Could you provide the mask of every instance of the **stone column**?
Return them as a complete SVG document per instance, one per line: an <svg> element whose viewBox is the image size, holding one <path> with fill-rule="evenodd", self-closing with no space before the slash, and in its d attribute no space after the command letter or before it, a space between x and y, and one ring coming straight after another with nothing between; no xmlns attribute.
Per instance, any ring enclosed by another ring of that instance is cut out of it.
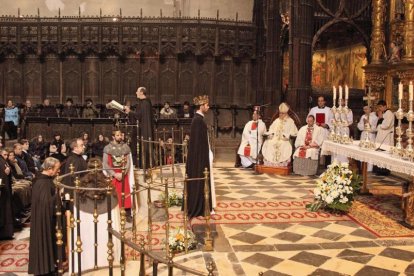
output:
<svg viewBox="0 0 414 276"><path fill-rule="evenodd" d="M269 103L279 105L281 98L281 62L280 45L281 23L279 8L280 5L279 0L267 0L267 8L265 17L266 33L265 68L265 85L264 102L265 104Z"/></svg>
<svg viewBox="0 0 414 276"><path fill-rule="evenodd" d="M406 0L405 3L405 13L404 34L404 42L405 54L403 58L403 61L408 62L413 62L414 60L414 0Z"/></svg>
<svg viewBox="0 0 414 276"><path fill-rule="evenodd" d="M371 64L380 64L384 62L385 47L384 42L385 44L384 26L385 8L385 4L384 0L372 0L372 27L371 44L370 49L371 47Z"/></svg>
<svg viewBox="0 0 414 276"><path fill-rule="evenodd" d="M301 118L304 118L308 112L309 97L311 93L312 58L312 43L314 31L314 0L291 0L290 15L289 44L289 88L287 97L287 101L291 107Z"/></svg>

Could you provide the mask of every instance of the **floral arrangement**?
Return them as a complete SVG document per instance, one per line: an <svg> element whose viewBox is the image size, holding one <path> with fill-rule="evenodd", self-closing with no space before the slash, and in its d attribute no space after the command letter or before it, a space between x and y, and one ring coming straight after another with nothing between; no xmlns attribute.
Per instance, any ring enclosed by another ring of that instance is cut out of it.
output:
<svg viewBox="0 0 414 276"><path fill-rule="evenodd" d="M185 233L184 228L182 227L178 227L169 231L169 242L168 240L169 246L171 251L176 252L181 252L185 250L185 240L186 238L187 239L188 245L188 250L194 249L195 248L197 243L196 240L195 235L191 230L187 230L187 236L185 239Z"/></svg>
<svg viewBox="0 0 414 276"><path fill-rule="evenodd" d="M344 212L348 211L351 206L354 199L354 195L360 188L361 182L361 178L358 174L354 174L349 168L349 163L338 163L334 161L323 174L321 174L317 182L317 186L314 190L315 202L306 206L309 211L316 211L322 208L329 209L333 211L337 211Z"/></svg>
<svg viewBox="0 0 414 276"><path fill-rule="evenodd" d="M172 191L169 193L168 200L168 207L177 206L182 206L183 202L183 198L181 194L177 193L177 191ZM160 196L160 201L165 201L165 193L162 193Z"/></svg>

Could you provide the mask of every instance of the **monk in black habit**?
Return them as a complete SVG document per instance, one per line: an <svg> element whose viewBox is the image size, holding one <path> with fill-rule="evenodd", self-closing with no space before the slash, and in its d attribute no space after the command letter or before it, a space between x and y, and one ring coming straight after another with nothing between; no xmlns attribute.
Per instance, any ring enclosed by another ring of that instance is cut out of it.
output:
<svg viewBox="0 0 414 276"><path fill-rule="evenodd" d="M137 121L139 122L138 137L143 137L144 140L154 140L154 117L151 100L146 96L146 87L139 87L136 92L138 102L136 106L136 111L132 113L128 106L125 106L125 113L129 114L129 119L130 123L135 125ZM137 131L135 127L132 133L132 142L130 146L133 157L133 162L141 168L145 169L153 166L153 164L149 164L150 162L150 153L149 144L147 143L144 145L145 149L144 148L145 154L142 150L142 143L140 143L139 148L139 152L137 155L137 148L136 144L137 140ZM142 161L145 155L145 162ZM137 156L139 161L137 162ZM155 160L152 157L151 160ZM154 150L151 151L154 153Z"/></svg>
<svg viewBox="0 0 414 276"><path fill-rule="evenodd" d="M55 189L53 179L58 173L60 166L60 161L52 157L47 157L42 166L43 171L37 175L33 182L32 189L31 219L30 236L29 259L29 266L28 273L36 275L48 275L56 272L56 262L58 257L57 253L56 236L56 213L55 206L60 198Z"/></svg>
<svg viewBox="0 0 414 276"><path fill-rule="evenodd" d="M87 163L83 157L83 155L85 148L84 142L82 138L77 138L72 140L70 144L71 152L69 156L65 161L63 167L62 174L66 174L70 173L70 166L73 165L75 172L83 171L87 169ZM68 186L75 186L74 182L75 180L73 176L67 176L62 179L62 183ZM73 198L73 190L67 189L66 188L65 193L69 193ZM85 176L85 173L81 174L76 175L80 177Z"/></svg>
<svg viewBox="0 0 414 276"><path fill-rule="evenodd" d="M193 118L191 126L188 154L186 165L186 173L190 179L193 178L204 178L204 172L206 168L210 171L208 128L203 118L209 109L209 101L208 96L205 95L194 98L194 103L198 108L198 109ZM188 181L188 214L189 218L200 216L205 216L204 180ZM209 198L210 200L210 212L212 208L211 183L209 176L210 194Z"/></svg>
<svg viewBox="0 0 414 276"><path fill-rule="evenodd" d="M3 240L12 239L14 232L14 222L15 220L12 203L12 191L11 170L6 160L8 154L6 150L2 149L0 153L1 153L0 160L0 176L1 180L0 191L0 239Z"/></svg>

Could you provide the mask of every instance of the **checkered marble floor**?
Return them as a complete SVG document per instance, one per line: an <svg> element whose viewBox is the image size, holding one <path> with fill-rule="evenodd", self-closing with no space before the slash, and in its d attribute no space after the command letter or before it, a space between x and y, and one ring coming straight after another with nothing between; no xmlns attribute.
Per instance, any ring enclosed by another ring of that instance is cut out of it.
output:
<svg viewBox="0 0 414 276"><path fill-rule="evenodd" d="M353 221L285 223L263 224L224 224L216 226L216 244L215 251L212 255L216 261L215 254L220 251L226 251L227 258L232 265L230 269L217 266L219 275L257 275L261 273L267 275L414 275L414 240L410 238L391 238L381 239ZM316 177L260 175L255 175L252 170L229 168L216 168L214 172L218 202L225 201L296 199L311 198L311 193L315 185ZM401 180L391 177L382 177L370 176L369 181L374 189L388 188L399 191L402 184Z"/></svg>

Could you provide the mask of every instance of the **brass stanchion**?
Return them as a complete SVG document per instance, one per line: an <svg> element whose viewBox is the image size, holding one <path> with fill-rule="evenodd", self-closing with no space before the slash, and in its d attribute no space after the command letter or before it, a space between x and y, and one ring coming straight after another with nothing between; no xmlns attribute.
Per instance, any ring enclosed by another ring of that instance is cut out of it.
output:
<svg viewBox="0 0 414 276"><path fill-rule="evenodd" d="M172 251L169 250L167 253L168 254L168 258L167 258L168 260L167 264L168 268L168 276L173 276L173 255Z"/></svg>
<svg viewBox="0 0 414 276"><path fill-rule="evenodd" d="M166 216L165 228L166 230L166 239L165 243L166 253L166 258L168 258L168 252L170 251L169 242L169 232L170 228L169 219L169 212L168 203L169 199L168 181L168 177L164 182L165 187L164 188L165 197L164 201Z"/></svg>
<svg viewBox="0 0 414 276"><path fill-rule="evenodd" d="M205 181L204 186L204 194L205 204L204 208L206 224L207 228L204 247L203 248L204 251L213 251L213 240L211 236L210 215L210 204L209 202L210 198L209 177L209 172L207 168L205 168L204 173L204 177Z"/></svg>
<svg viewBox="0 0 414 276"><path fill-rule="evenodd" d="M55 206L56 210L56 218L57 222L56 229L56 243L58 250L58 258L57 262L58 268L58 275L63 275L64 271L63 270L63 244L62 221L62 207L60 195L59 191L59 187L56 187L57 201ZM59 181L59 178L57 178L57 181Z"/></svg>
<svg viewBox="0 0 414 276"><path fill-rule="evenodd" d="M75 241L74 243L75 237L75 230L74 232L75 227L75 223L73 211L72 211L70 215L70 229L71 227L70 233L71 237L70 242L70 246L71 250L70 252L72 261L71 266L72 271L71 275L73 276L75 275L74 270L75 272L75 261L74 263L75 257ZM71 182L74 183L74 169L75 169L73 164L70 164L69 167L71 178ZM70 200L70 201L73 205L74 201L73 196Z"/></svg>
<svg viewBox="0 0 414 276"><path fill-rule="evenodd" d="M171 167L172 169L172 177L173 187L176 188L175 175L175 145L174 140L171 146L173 148L171 149L172 161Z"/></svg>
<svg viewBox="0 0 414 276"><path fill-rule="evenodd" d="M185 252L187 255L188 251L188 238L187 240L188 234L188 206L187 202L188 198L188 176L189 175L185 174L184 184L183 191L183 202L184 220L183 224L184 224L185 248Z"/></svg>
<svg viewBox="0 0 414 276"><path fill-rule="evenodd" d="M139 275L141 276L145 276L145 254L144 256L145 248L145 241L143 235L140 240L140 251L141 249L140 256L140 268Z"/></svg>
<svg viewBox="0 0 414 276"><path fill-rule="evenodd" d="M76 177L75 182L75 188L76 186L75 192L76 212L76 224L77 236L76 247L77 257L78 271L78 275L81 275L82 268L81 263L81 256L82 251L81 230L80 207L80 200L79 196L80 186L80 182L79 177Z"/></svg>
<svg viewBox="0 0 414 276"><path fill-rule="evenodd" d="M137 202L138 198L136 194L137 190L136 187L137 183L135 182L132 188L131 201L132 199L132 240L134 244L137 244L137 233L136 218L136 214ZM137 253L134 249L133 251L133 260L136 260L137 258ZM138 181L138 178L136 178L136 181Z"/></svg>
<svg viewBox="0 0 414 276"><path fill-rule="evenodd" d="M107 194L107 205L108 217L107 222L108 226L108 230L110 230L112 229L112 213L111 215L112 207L111 199L112 195L112 181L110 177L106 178ZM112 233L109 231L108 232L108 240L107 245L108 249L107 253L108 253L107 261L108 259L109 275L112 276L113 274L113 263L114 259L113 252L114 243L113 245Z"/></svg>
<svg viewBox="0 0 414 276"><path fill-rule="evenodd" d="M97 193L95 190L94 199L94 211L93 215L94 229L94 268L97 269L98 267L98 239L97 235L98 229L98 221L99 223L98 216L97 207L98 203L97 202L98 198ZM97 182L98 164L96 160L94 163L94 166L95 182L94 185L96 189L97 187Z"/></svg>
<svg viewBox="0 0 414 276"><path fill-rule="evenodd" d="M120 230L121 236L121 257L120 261L121 275L124 276L125 274L125 244L124 242L126 230L125 231L126 221L125 198L125 187L126 167L126 159L125 155L122 159L122 177L121 198L121 224L121 232Z"/></svg>
<svg viewBox="0 0 414 276"><path fill-rule="evenodd" d="M147 229L148 235L148 250L151 251L152 249L152 214L151 216L152 208L151 189L152 179L150 179L147 182L147 197L148 215L148 225ZM152 176L150 177L152 178Z"/></svg>

